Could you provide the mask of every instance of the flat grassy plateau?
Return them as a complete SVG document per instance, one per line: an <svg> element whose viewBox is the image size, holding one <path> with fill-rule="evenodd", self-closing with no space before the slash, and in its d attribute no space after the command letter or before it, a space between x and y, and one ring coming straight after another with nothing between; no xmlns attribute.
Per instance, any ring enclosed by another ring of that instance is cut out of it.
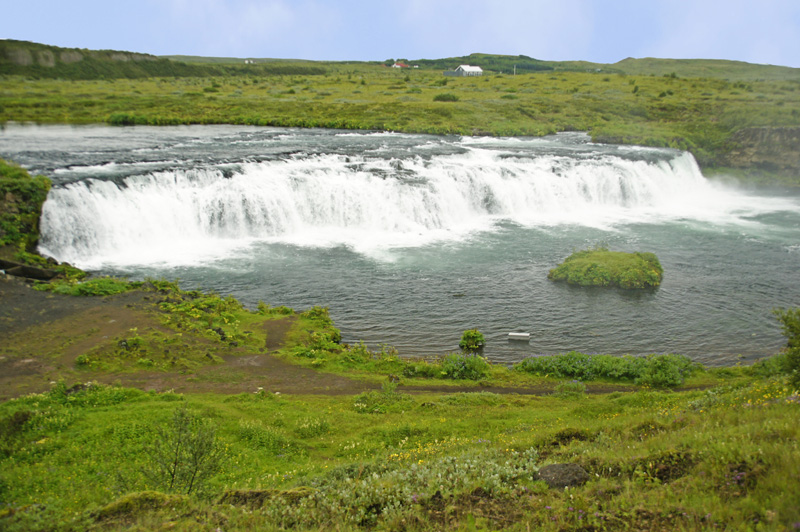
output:
<svg viewBox="0 0 800 532"><path fill-rule="evenodd" d="M0 121L85 124L94 123L167 125L172 124L244 124L296 127L316 127L463 135L538 136L563 131L589 131L595 141L670 147L691 151L705 169L726 165L733 134L746 128L800 126L800 77L791 69L781 69L781 76L731 81L717 77L682 77L674 72L660 75L551 70L527 72L516 75L488 72L482 77L462 78L444 77L441 70L388 68L381 64L308 62L293 66L299 72L310 71L314 75L279 75L274 72L294 71L288 66L273 71L239 68L234 74L214 77L155 77L131 79L35 79L31 76L7 75L0 77ZM721 77L720 70L693 68L683 63L670 65L695 76L699 71ZM656 66L637 62L627 66L630 71L659 71ZM764 71L753 66L752 75L765 75ZM795 172L782 180L797 181Z"/></svg>

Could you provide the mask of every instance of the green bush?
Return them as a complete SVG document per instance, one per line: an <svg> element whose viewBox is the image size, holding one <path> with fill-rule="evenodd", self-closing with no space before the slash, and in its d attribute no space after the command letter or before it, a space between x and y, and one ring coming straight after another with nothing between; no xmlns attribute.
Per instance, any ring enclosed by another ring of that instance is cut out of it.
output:
<svg viewBox="0 0 800 532"><path fill-rule="evenodd" d="M361 413L374 413L374 414L400 411L408 409L413 403L413 399L409 395L396 391L397 384L392 382L385 382L381 391L374 390L360 394L354 398L353 407L356 412Z"/></svg>
<svg viewBox="0 0 800 532"><path fill-rule="evenodd" d="M444 357L441 362L441 375L446 378L461 380L479 380L486 377L490 366L486 359L477 354L469 353L453 353Z"/></svg>
<svg viewBox="0 0 800 532"><path fill-rule="evenodd" d="M455 102L459 101L459 97L452 93L441 93L434 96L433 101L442 102Z"/></svg>
<svg viewBox="0 0 800 532"><path fill-rule="evenodd" d="M635 380L636 384L660 388L674 387L683 384L684 380L683 372L685 367L681 362L670 357L670 355L662 355L660 356L654 356L648 359L648 363L644 365L642 372Z"/></svg>
<svg viewBox="0 0 800 532"><path fill-rule="evenodd" d="M148 465L143 471L148 481L156 487L167 492L177 492L189 494L200 489L205 481L220 469L223 456L223 448L216 443L216 431L204 420L191 412L184 406L175 410L170 423L156 429L155 438L147 449Z"/></svg>
<svg viewBox="0 0 800 532"><path fill-rule="evenodd" d="M627 382L656 387L670 387L680 385L699 366L685 356L672 354L643 357L600 355L589 355L573 351L565 354L548 356L537 356L529 357L514 365L514 370L544 376L578 379L584 381L603 379Z"/></svg>
<svg viewBox="0 0 800 532"><path fill-rule="evenodd" d="M800 390L800 308L792 309L776 309L773 311L782 326L782 331L787 340L787 347L781 362L781 366L784 372L788 375L790 385L796 389Z"/></svg>
<svg viewBox="0 0 800 532"><path fill-rule="evenodd" d="M39 176L31 177L25 169L17 165L0 159L0 246L11 245L21 250L33 251L38 241L39 233L39 222L42 206L50 189L51 183L45 176Z"/></svg>
<svg viewBox="0 0 800 532"><path fill-rule="evenodd" d="M465 351L476 351L483 347L485 340L484 336L476 329L463 331L459 345L460 348Z"/></svg>

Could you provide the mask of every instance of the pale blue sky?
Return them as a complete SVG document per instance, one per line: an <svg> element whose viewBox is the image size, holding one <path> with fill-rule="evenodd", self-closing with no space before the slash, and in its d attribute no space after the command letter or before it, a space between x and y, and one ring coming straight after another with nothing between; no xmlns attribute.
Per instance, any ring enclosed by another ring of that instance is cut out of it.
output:
<svg viewBox="0 0 800 532"><path fill-rule="evenodd" d="M216 56L293 58L327 60L366 60L440 58L477 52L528 56L548 60L586 60L610 64L626 57L696 58L727 59L800 67L800 0L315 0L4 0L1 37L78 48L127 50L163 55L178 54Z"/></svg>

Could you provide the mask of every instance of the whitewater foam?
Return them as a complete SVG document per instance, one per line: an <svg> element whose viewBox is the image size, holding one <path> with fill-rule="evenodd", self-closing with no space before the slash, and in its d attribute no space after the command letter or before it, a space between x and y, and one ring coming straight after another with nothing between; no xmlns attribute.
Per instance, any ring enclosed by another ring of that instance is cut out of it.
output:
<svg viewBox="0 0 800 532"><path fill-rule="evenodd" d="M423 246L437 242L462 240L477 232L494 230L501 221L529 226L575 225L609 230L624 224L692 220L722 224L748 223L747 215L783 208L772 199L766 202L706 181L690 154L662 150L657 158L637 159L597 150L576 155L519 151L520 141L504 144L501 138L488 143L468 141L464 153L377 156L336 153L311 154L295 153L278 160L240 163L233 172L224 165L153 172L127 177L120 183L91 178L52 189L42 212L42 252L84 267L107 264L211 261L258 241L313 247L346 246L367 256L386 257L384 250ZM513 147L508 150L497 149L497 145Z"/></svg>

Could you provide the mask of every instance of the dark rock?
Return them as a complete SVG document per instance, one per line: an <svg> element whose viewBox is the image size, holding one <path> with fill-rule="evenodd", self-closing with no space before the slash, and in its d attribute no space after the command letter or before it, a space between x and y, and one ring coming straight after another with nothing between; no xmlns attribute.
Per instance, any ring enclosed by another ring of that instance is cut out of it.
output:
<svg viewBox="0 0 800 532"><path fill-rule="evenodd" d="M568 464L553 464L542 467L539 471L536 478L545 481L550 488L562 489L568 487L580 486L588 482L589 476L585 469L579 465L566 463Z"/></svg>
<svg viewBox="0 0 800 532"><path fill-rule="evenodd" d="M740 130L733 134L730 140L730 151L718 161L720 165L747 169L760 169L781 174L796 175L800 167L800 127L755 127Z"/></svg>
<svg viewBox="0 0 800 532"><path fill-rule="evenodd" d="M24 265L21 263L5 259L0 258L0 269L2 270L6 270L17 267L22 266Z"/></svg>
<svg viewBox="0 0 800 532"><path fill-rule="evenodd" d="M27 265L20 265L6 270L6 273L10 275L31 279L47 281L52 279L57 276L57 272L54 271Z"/></svg>
<svg viewBox="0 0 800 532"><path fill-rule="evenodd" d="M224 341L227 337L225 331L220 327L216 327L218 328L213 328L212 331L216 333L220 336L220 339Z"/></svg>

